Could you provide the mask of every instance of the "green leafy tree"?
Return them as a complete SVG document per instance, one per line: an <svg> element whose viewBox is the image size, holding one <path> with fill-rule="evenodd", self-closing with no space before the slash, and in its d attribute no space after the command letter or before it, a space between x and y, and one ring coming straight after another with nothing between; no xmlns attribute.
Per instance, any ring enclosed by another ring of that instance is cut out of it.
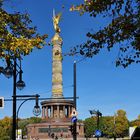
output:
<svg viewBox="0 0 140 140"><path fill-rule="evenodd" d="M111 138L115 136L117 137L121 137L128 136L129 121L128 120L126 116L126 112L123 110L118 110L117 113L117 115L113 116L104 116L100 117L99 125L99 129L101 130L103 136L106 137ZM95 130L97 130L97 117L95 116L90 118L85 119L84 123L85 131L85 136L88 137L92 137L94 134Z"/></svg>
<svg viewBox="0 0 140 140"><path fill-rule="evenodd" d="M113 117L111 116L102 116L104 117L100 117L99 125L99 129L100 129L103 135L103 136L108 137L113 137L113 131L114 133L113 129L114 131ZM85 136L88 137L92 137L94 134L95 130L97 130L97 117L95 116L90 118L85 119L84 123L85 131Z"/></svg>
<svg viewBox="0 0 140 140"><path fill-rule="evenodd" d="M113 137L114 131L114 121L112 116L106 116L102 117L102 118L100 122L100 127L103 134L103 136L108 137Z"/></svg>
<svg viewBox="0 0 140 140"><path fill-rule="evenodd" d="M118 48L118 57L116 61L116 66L123 66L124 68L131 64L135 62L138 63L140 62L140 1L138 0L84 0L84 3L80 5L76 6L72 6L70 10L73 11L75 10L80 11L80 14L88 13L92 18L101 17L102 17L101 21L105 20L103 19L109 17L110 21L110 22L107 26L101 27L98 31L94 32L88 32L86 35L88 38L86 42L78 46L71 50L71 54L73 55L77 53L90 58L99 53L103 48L107 48L108 52L109 51L113 48Z"/></svg>
<svg viewBox="0 0 140 140"><path fill-rule="evenodd" d="M97 128L97 124L96 117L93 117L85 119L84 123L85 133L85 137L92 137L94 133Z"/></svg>

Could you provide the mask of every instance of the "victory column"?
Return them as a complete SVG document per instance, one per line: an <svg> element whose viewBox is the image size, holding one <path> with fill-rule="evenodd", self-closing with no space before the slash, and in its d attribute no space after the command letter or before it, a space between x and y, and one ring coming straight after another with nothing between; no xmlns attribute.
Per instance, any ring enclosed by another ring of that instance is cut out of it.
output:
<svg viewBox="0 0 140 140"><path fill-rule="evenodd" d="M41 102L42 108L42 122L40 123L34 124L30 124L27 126L28 134L28 138L38 138L42 140L46 140L55 137L67 139L68 138L73 138L72 133L69 129L72 123L71 122L71 115L74 108L74 104L73 100L69 100L64 97L63 94L63 90L62 67L62 43L63 41L61 37L60 36L60 28L58 25L61 17L61 13L55 15L55 13L53 10L53 24L55 32L55 34L53 37L51 41L52 47L53 45L52 56L52 95L51 99L47 100ZM84 137L84 128L83 123L77 123L77 127L78 137Z"/></svg>

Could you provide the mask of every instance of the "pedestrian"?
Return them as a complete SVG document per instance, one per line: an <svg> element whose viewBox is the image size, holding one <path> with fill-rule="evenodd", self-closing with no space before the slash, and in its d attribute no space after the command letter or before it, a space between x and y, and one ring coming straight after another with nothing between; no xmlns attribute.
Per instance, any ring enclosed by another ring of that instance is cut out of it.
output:
<svg viewBox="0 0 140 140"><path fill-rule="evenodd" d="M58 140L58 138L56 134L55 140Z"/></svg>

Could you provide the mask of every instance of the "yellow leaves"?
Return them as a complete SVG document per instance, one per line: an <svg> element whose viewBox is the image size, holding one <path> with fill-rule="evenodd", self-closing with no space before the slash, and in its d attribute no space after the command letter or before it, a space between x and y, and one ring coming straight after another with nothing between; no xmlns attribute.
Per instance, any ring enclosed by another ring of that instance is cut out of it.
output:
<svg viewBox="0 0 140 140"><path fill-rule="evenodd" d="M4 129L8 129L10 127L11 123L11 118L10 118L6 116L4 119L0 120L0 124L2 124L0 126L4 127L2 128Z"/></svg>
<svg viewBox="0 0 140 140"><path fill-rule="evenodd" d="M81 4L76 6L72 5L72 8L71 6L70 11L76 11L80 12L80 15L83 15L85 11L85 5L83 4Z"/></svg>
<svg viewBox="0 0 140 140"><path fill-rule="evenodd" d="M29 39L22 36L18 38L14 37L13 35L9 33L5 38L5 42L2 45L3 52L0 54L0 57L4 56L2 54L7 54L4 52L10 52L10 54L19 56L23 55L27 55L31 52L34 47L39 48L37 49L41 49L43 46L44 44L45 46L45 41L40 37L36 37Z"/></svg>
<svg viewBox="0 0 140 140"><path fill-rule="evenodd" d="M2 56L2 59L5 55L5 53L4 52L0 52L0 59Z"/></svg>
<svg viewBox="0 0 140 140"><path fill-rule="evenodd" d="M73 6L70 8L70 11L79 11L83 9L83 5L82 4L78 6L71 5Z"/></svg>
<svg viewBox="0 0 140 140"><path fill-rule="evenodd" d="M81 4L76 6L72 5L70 9L70 11L81 11L81 12L85 10L85 6L91 6L93 4L93 0L84 0L84 4Z"/></svg>
<svg viewBox="0 0 140 140"><path fill-rule="evenodd" d="M0 19L4 19L5 20L9 18L10 17L9 14L8 14L4 11L0 10Z"/></svg>
<svg viewBox="0 0 140 140"><path fill-rule="evenodd" d="M41 49L45 44L45 40L47 37L47 35L40 36L40 35L36 33L36 29L35 27L31 27L30 22L31 24L31 20L30 20L28 15L26 14L17 13L11 14L7 12L3 9L1 7L0 12L0 51L0 59L2 58L6 59L8 57L14 56L19 57L27 55L36 47L36 48Z"/></svg>
<svg viewBox="0 0 140 140"><path fill-rule="evenodd" d="M93 2L92 0L86 0L84 1L86 5L90 5L94 3ZM97 2L97 1L96 0L96 2Z"/></svg>

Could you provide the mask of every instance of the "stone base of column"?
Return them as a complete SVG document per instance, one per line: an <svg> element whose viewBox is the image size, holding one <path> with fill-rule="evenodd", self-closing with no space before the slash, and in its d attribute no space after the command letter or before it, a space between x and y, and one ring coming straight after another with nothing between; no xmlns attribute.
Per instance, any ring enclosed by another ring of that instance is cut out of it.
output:
<svg viewBox="0 0 140 140"><path fill-rule="evenodd" d="M67 139L65 140L72 138L73 136L70 130L69 129L69 128L71 124L70 122L60 123L62 122L48 123L47 122L45 123L29 124L27 127L28 135L28 139L33 138L31 139L36 139L38 138L39 140L42 139L46 140L49 139L55 139L57 137L59 139ZM84 138L84 127L83 123L77 123L77 135L78 139L80 138Z"/></svg>
<svg viewBox="0 0 140 140"><path fill-rule="evenodd" d="M28 138L32 137L32 138L46 139L56 137L65 139L70 138L74 137L73 136L69 128L72 124L71 119L72 110L74 106L73 100L57 99L52 98L51 100L48 100L41 102L42 108L45 108L45 111L48 111L46 112L44 112L45 115L42 116L42 122L40 123L34 124L30 124L27 126L28 134ZM84 137L84 127L83 123L77 123L77 137L82 138Z"/></svg>

